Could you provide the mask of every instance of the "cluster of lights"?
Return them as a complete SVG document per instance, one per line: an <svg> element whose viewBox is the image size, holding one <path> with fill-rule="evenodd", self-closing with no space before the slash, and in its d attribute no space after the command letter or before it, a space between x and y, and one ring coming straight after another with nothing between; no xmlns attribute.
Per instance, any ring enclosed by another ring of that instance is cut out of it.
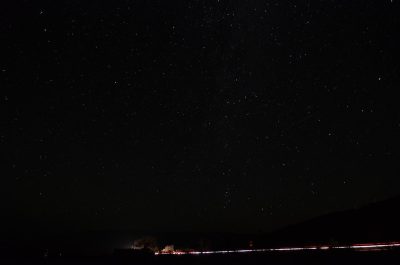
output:
<svg viewBox="0 0 400 265"><path fill-rule="evenodd" d="M376 243L362 244L344 245L340 246L334 245L310 246L306 247L292 247L276 248L254 249L229 250L207 251L183 251L161 252L156 252L155 255L196 255L219 254L244 253L261 252L292 252L296 251L317 250L343 249L368 250L376 250L390 248L400 247L400 242L392 242L388 243Z"/></svg>

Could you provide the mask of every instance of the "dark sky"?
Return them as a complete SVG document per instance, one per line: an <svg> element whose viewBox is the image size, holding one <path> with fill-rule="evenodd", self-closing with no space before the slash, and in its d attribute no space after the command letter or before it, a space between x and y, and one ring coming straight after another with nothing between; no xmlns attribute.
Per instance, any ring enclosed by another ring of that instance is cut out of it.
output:
<svg viewBox="0 0 400 265"><path fill-rule="evenodd" d="M1 213L10 224L57 229L128 229L140 231L211 231L250 232L267 231L329 212L355 207L400 194L399 161L400 110L397 92L400 84L399 37L400 4L398 0L360 1L336 0L316 1L251 0L247 1L219 0L167 1L163 0L87 1L10 1L2 1L0 10L1 152L4 156L1 163Z"/></svg>

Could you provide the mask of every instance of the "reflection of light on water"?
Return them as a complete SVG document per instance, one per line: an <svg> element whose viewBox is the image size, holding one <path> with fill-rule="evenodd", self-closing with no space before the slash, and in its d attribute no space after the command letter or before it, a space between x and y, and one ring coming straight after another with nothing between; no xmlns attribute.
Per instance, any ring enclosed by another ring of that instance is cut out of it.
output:
<svg viewBox="0 0 400 265"><path fill-rule="evenodd" d="M319 250L346 249L361 251L379 251L394 248L400 247L400 242L391 242L389 243L374 243L362 244L344 245L340 246L336 245L309 246L307 247L292 247L276 248L254 249L230 250L208 251L183 251L177 250L169 252L155 252L155 255L196 255L219 254L244 253L261 252L292 252L296 251Z"/></svg>

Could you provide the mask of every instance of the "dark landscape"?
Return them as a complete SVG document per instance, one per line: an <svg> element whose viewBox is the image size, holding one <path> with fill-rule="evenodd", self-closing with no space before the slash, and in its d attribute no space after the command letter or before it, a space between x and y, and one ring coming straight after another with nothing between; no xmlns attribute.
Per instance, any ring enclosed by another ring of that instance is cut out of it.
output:
<svg viewBox="0 0 400 265"><path fill-rule="evenodd" d="M26 260L22 259L14 260L2 260L2 264L50 264L75 264L79 265L90 264L136 264L140 265L151 264L193 264L197 265L206 264L269 264L273 265L304 264L367 264L398 264L400 252L396 251L388 251L390 252L361 253L363 252L353 253L336 253L338 252L326 253L276 254L272 255L260 254L217 256L187 257L154 257L146 259L123 259L111 257L81 258L56 258L45 260L38 260L32 259Z"/></svg>
<svg viewBox="0 0 400 265"><path fill-rule="evenodd" d="M343 248L355 244L392 243L399 238L399 216L392 210L399 205L399 197L367 205L359 209L344 211L323 216L267 234L195 234L191 233L165 234L151 234L160 250L166 243L173 244L184 251L198 251L202 252L226 250L240 250L280 249L304 247L309 248L315 247L320 249L266 251L264 252L216 254L189 254L173 255L169 253L165 255L157 255L150 249L146 249L150 244L139 250L135 250L128 247L111 249L113 243L122 241L131 235L131 239L146 238L145 234L140 235L131 231L109 232L96 232L88 233L84 238L82 234L75 234L71 236L61 235L57 238L40 238L39 234L30 245L19 245L15 241L13 246L10 241L4 242L1 251L1 261L5 264L219 264L223 263L234 264L259 264L260 262L272 264L330 264L345 263L352 264L356 263L365 264L397 264L400 260L400 244L383 248L359 249Z"/></svg>

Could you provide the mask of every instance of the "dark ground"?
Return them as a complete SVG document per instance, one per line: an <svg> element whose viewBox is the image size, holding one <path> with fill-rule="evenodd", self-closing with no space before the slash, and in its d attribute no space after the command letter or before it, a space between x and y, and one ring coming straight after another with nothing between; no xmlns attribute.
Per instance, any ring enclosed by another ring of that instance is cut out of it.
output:
<svg viewBox="0 0 400 265"><path fill-rule="evenodd" d="M174 264L178 265L183 264L257 264L285 265L292 264L358 264L400 264L400 251L391 250L382 252L350 252L346 251L314 252L290 253L272 253L267 254L263 253L253 254L209 255L211 256L155 256L143 259L120 259L115 257L77 258L57 258L42 260L0 260L0 264L39 264L48 265L77 264L136 264L140 265L153 264Z"/></svg>

